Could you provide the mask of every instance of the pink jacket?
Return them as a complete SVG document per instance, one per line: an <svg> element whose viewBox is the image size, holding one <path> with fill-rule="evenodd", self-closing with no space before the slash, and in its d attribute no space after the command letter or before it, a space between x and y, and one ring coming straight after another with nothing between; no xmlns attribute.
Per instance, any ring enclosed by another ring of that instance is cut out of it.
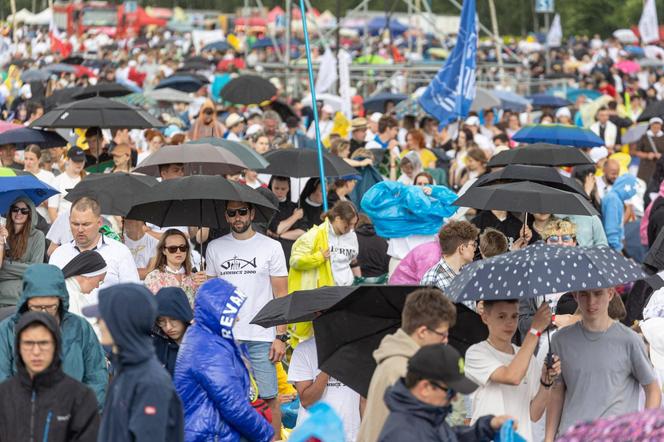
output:
<svg viewBox="0 0 664 442"><path fill-rule="evenodd" d="M647 246L648 244L648 228L650 213L654 202L659 198L664 196L664 180L660 185L659 191L657 197L651 201L645 210L644 215L641 220L640 227L640 234L641 244Z"/></svg>
<svg viewBox="0 0 664 442"><path fill-rule="evenodd" d="M441 252L440 245L438 241L427 242L416 247L407 254L400 262L389 280L389 285L418 285L425 273L441 259Z"/></svg>

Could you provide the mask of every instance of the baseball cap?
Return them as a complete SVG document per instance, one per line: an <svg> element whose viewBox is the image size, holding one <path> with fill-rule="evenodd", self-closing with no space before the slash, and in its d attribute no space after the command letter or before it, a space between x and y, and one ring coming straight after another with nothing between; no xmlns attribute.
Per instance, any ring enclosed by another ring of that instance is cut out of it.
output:
<svg viewBox="0 0 664 442"><path fill-rule="evenodd" d="M72 146L67 152L67 158L68 158L75 162L84 162L86 159L85 152L80 148L76 146Z"/></svg>
<svg viewBox="0 0 664 442"><path fill-rule="evenodd" d="M476 384L464 376L464 362L459 352L450 345L442 344L436 344L422 347L412 356L408 362L408 372L416 374L426 379L443 382L450 388L462 394L470 394L478 388Z"/></svg>
<svg viewBox="0 0 664 442"><path fill-rule="evenodd" d="M664 318L654 317L640 322L639 325L645 338L650 345L649 346L650 357L653 364L656 369L664 369Z"/></svg>
<svg viewBox="0 0 664 442"><path fill-rule="evenodd" d="M382 118L383 114L379 112L375 112L370 115L369 120L374 123L378 123L381 118Z"/></svg>
<svg viewBox="0 0 664 442"><path fill-rule="evenodd" d="M322 108L322 111L327 113L332 114L334 113L334 108L328 104L324 104Z"/></svg>
<svg viewBox="0 0 664 442"><path fill-rule="evenodd" d="M465 120L465 124L469 126L478 126L480 125L480 121L478 117L476 116L470 116Z"/></svg>
<svg viewBox="0 0 664 442"><path fill-rule="evenodd" d="M246 135L249 136L251 136L255 134L263 131L263 126L259 124L252 124L246 131Z"/></svg>

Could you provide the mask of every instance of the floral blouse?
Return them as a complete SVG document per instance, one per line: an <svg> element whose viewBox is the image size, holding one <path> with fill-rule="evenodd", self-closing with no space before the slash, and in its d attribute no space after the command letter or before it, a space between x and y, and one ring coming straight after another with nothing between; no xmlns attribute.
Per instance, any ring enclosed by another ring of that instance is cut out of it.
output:
<svg viewBox="0 0 664 442"><path fill-rule="evenodd" d="M156 269L145 275L144 284L154 295L162 288L167 287L180 287L186 294L190 304L193 309L195 296L198 288L193 279L193 275L189 275L181 274L182 282L178 281L176 274L157 269Z"/></svg>

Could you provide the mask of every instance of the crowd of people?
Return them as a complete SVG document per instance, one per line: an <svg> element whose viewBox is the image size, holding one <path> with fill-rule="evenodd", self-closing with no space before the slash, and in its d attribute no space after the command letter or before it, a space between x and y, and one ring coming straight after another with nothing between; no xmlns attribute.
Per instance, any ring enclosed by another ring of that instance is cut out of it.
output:
<svg viewBox="0 0 664 442"><path fill-rule="evenodd" d="M398 115L389 99L381 112L365 112L362 96L353 98L352 115L343 116L323 99L313 105L320 116L321 145L357 173L328 179L281 176L250 169L224 177L267 194L279 205L269 222L256 222L257 207L245 201L225 201L225 227L163 226L103 213L101 202L91 195L68 201L65 195L94 174L129 173L165 145L180 145L207 138L236 142L260 155L282 149L315 150L317 145L312 106L280 89L272 104L241 106L222 102L218 89L238 72L209 73L212 83L169 104L143 104L164 123L164 128L135 129L90 127L68 133L69 145L56 147L1 145L2 167L33 175L60 192L38 204L24 195L11 202L0 229L0 434L0 440L251 440L282 440L301 429L318 401L328 403L342 423L342 440L363 442L489 440L503 427L511 426L528 441L553 441L580 422L661 406L664 326L649 326L663 317L661 284L640 281L633 285L507 301L457 302L445 293L465 265L522 249L539 241L562 247L608 247L636 261L653 275L663 270L661 227L664 223L664 111L650 117L639 127L640 116L664 99L663 74L654 67L627 74L617 67L631 57L617 39L578 38L554 53L554 70L569 77L570 84L598 95L593 101L581 94L569 106L528 106L524 111L487 107L441 129L433 117L417 113ZM586 151L595 164L558 169L577 184L600 215L530 214L456 207L429 232L409 231L395 237L380 236L379 219L368 216L361 201L374 184L388 182L424 201L436 200L440 188L460 196L493 170L488 161L498 153L523 147L513 136L528 123L586 126L604 142ZM295 291L365 283L415 286L406 299L398 331L383 338L373 355L377 365L365 397L319 368L316 338L310 322L263 327L251 321L269 302ZM4 120L28 126L60 101L68 87L117 82L147 90L182 66L178 55L206 57L210 64L242 57L233 51L197 53L182 41L157 34L146 46L130 50L97 47L92 36L82 43L96 52L90 73L59 73L41 83L21 81L25 71L60 60L58 54L37 50L44 36L25 29L21 48L35 59L10 64L0 90ZM460 313L477 316L487 336L461 350L447 343ZM177 180L186 175L185 163L160 164L160 181ZM527 68L538 73L543 60L530 54Z"/></svg>

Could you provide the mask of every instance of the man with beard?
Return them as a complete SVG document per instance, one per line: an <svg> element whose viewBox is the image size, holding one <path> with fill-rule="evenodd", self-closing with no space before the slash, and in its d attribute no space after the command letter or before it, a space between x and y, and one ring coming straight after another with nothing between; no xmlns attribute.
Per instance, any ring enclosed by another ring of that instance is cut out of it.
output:
<svg viewBox="0 0 664 442"><path fill-rule="evenodd" d="M275 363L283 358L285 351L285 343L288 339L286 325L268 328L250 324L251 319L273 298L287 296L287 269L283 250L279 242L254 231L251 224L255 216L255 210L251 204L237 201L228 201L225 216L232 232L209 243L206 254L207 270L208 276L221 278L231 283L248 298L240 309L233 330L234 337L246 348L258 388L259 396L266 401L272 412L272 424L276 434L280 433L281 417L278 399L277 377Z"/></svg>

